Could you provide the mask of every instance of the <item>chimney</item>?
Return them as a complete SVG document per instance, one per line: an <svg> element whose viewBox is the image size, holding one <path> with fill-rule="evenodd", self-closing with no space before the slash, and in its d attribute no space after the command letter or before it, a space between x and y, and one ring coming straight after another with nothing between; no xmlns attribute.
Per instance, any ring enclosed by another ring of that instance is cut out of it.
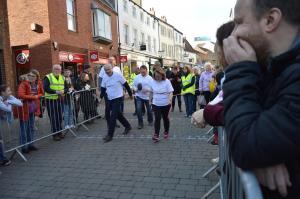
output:
<svg viewBox="0 0 300 199"><path fill-rule="evenodd" d="M155 14L155 10L152 6L152 8L150 8L150 14L154 16L157 16Z"/></svg>
<svg viewBox="0 0 300 199"><path fill-rule="evenodd" d="M164 20L162 21L167 22L167 20L166 16L161 16L161 20Z"/></svg>

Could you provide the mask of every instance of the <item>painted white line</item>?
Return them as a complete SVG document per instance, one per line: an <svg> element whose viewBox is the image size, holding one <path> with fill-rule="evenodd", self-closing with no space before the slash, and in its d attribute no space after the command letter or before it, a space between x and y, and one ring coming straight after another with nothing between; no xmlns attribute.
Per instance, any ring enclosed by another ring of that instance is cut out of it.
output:
<svg viewBox="0 0 300 199"><path fill-rule="evenodd" d="M171 140L207 140L207 137L195 136L181 137L173 136L168 138ZM132 136L134 135L129 136L117 135L119 136L115 136L114 139L142 139L140 140L145 139L152 139L152 136ZM76 139L101 139L104 137L102 136L80 136L76 137Z"/></svg>

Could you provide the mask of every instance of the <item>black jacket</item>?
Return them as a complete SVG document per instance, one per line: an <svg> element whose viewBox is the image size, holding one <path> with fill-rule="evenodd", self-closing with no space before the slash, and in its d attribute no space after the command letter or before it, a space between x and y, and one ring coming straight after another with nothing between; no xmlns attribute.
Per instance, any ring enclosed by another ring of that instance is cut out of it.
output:
<svg viewBox="0 0 300 199"><path fill-rule="evenodd" d="M173 94L176 95L181 93L181 87L182 89L181 82L181 77L179 73L176 74L176 76L173 72L170 76L170 81L174 90Z"/></svg>
<svg viewBox="0 0 300 199"><path fill-rule="evenodd" d="M288 52L272 59L268 68L264 73L256 62L242 62L231 65L226 71L226 79L224 83L224 112L226 132L228 136L230 151L235 164L245 170L274 166L283 163L287 166L293 186L288 190L289 194L287 199L300 199L300 36L299 34L293 46ZM265 192L265 199L278 199L282 197L276 192L268 191Z"/></svg>

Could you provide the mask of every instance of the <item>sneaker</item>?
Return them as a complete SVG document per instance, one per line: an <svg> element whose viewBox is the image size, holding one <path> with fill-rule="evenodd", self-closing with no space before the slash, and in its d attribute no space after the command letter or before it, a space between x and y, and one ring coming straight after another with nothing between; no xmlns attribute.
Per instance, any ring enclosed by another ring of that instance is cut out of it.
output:
<svg viewBox="0 0 300 199"><path fill-rule="evenodd" d="M74 126L76 125L71 125L70 127L71 129L76 127Z"/></svg>
<svg viewBox="0 0 300 199"><path fill-rule="evenodd" d="M155 133L152 138L152 140L155 142L153 143L157 143L159 140L159 135Z"/></svg>
<svg viewBox="0 0 300 199"><path fill-rule="evenodd" d="M64 139L65 138L65 134L63 133L59 133L58 136L60 139Z"/></svg>
<svg viewBox="0 0 300 199"><path fill-rule="evenodd" d="M71 126L67 125L66 124L65 129L69 129L70 127Z"/></svg>
<svg viewBox="0 0 300 199"><path fill-rule="evenodd" d="M107 143L113 140L114 139L110 136L108 135L103 138L105 144L106 143Z"/></svg>
<svg viewBox="0 0 300 199"><path fill-rule="evenodd" d="M4 166L9 166L12 162L10 160L6 159L2 161L1 165Z"/></svg>
<svg viewBox="0 0 300 199"><path fill-rule="evenodd" d="M129 133L132 129L130 126L129 128L125 128L124 133L123 131L123 135L125 135L129 134Z"/></svg>
<svg viewBox="0 0 300 199"><path fill-rule="evenodd" d="M37 151L38 149L38 148L34 146L30 146L27 148L31 151Z"/></svg>
<svg viewBox="0 0 300 199"><path fill-rule="evenodd" d="M169 137L169 133L168 132L164 132L164 139L168 139Z"/></svg>

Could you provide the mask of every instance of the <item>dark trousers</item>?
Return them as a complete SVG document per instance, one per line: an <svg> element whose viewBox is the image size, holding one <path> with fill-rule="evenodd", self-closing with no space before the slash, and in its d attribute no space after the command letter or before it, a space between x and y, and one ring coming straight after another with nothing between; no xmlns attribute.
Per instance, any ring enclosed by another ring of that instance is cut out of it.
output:
<svg viewBox="0 0 300 199"><path fill-rule="evenodd" d="M118 99L108 100L109 110L110 114L108 114L107 121L109 125L108 128L108 135L112 137L113 137L116 125L116 120L118 119L123 126L127 129L131 128L131 125L123 115L123 114L121 111L121 107L123 100L123 98L116 98Z"/></svg>
<svg viewBox="0 0 300 199"><path fill-rule="evenodd" d="M194 111L194 95L189 93L187 94L186 95L185 93L184 98L186 109L186 115L188 116L192 116L192 115Z"/></svg>
<svg viewBox="0 0 300 199"><path fill-rule="evenodd" d="M137 107L137 113L138 121L139 125L143 125L143 108L146 107L147 112L148 122L151 123L153 122L153 117L151 108L149 102L149 100L145 100L138 97L136 97Z"/></svg>
<svg viewBox="0 0 300 199"><path fill-rule="evenodd" d="M194 95L194 100L193 107L194 105L193 109L195 113L197 110L197 102L198 96L196 95Z"/></svg>
<svg viewBox="0 0 300 199"><path fill-rule="evenodd" d="M154 111L155 120L154 124L155 128L155 134L159 135L160 131L161 117L163 120L164 128L165 132L169 133L170 124L169 115L170 110L171 106L172 105L164 106L158 106L152 105L153 113Z"/></svg>
<svg viewBox="0 0 300 199"><path fill-rule="evenodd" d="M55 100L51 100L47 99L46 101L46 105L48 114L50 120L52 132L54 133L62 130L63 112L63 101L59 99Z"/></svg>
<svg viewBox="0 0 300 199"><path fill-rule="evenodd" d="M203 94L207 104L211 101L211 92L209 91L204 91Z"/></svg>
<svg viewBox="0 0 300 199"><path fill-rule="evenodd" d="M181 95L175 95L175 93L172 99L172 109L176 108L175 107L176 99L177 97L177 99L179 110L181 110L181 103L182 103L181 99Z"/></svg>
<svg viewBox="0 0 300 199"><path fill-rule="evenodd" d="M104 96L105 104L105 118L107 123L107 127L109 127L109 122L110 114L110 110L109 105L110 107L109 102L107 96L107 95Z"/></svg>

